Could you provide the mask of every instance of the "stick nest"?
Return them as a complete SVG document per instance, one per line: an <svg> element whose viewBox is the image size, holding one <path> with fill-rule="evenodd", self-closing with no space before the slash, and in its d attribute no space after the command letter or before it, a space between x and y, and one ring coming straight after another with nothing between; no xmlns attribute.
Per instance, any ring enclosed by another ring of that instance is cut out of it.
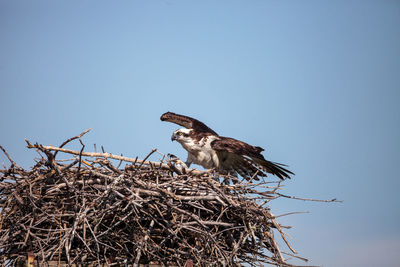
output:
<svg viewBox="0 0 400 267"><path fill-rule="evenodd" d="M272 200L278 198L279 182L264 181L256 184L245 181L239 182L236 177L223 176L216 173L183 169L171 159L165 157L159 162L127 158L107 153L85 153L83 142L80 152L61 148L67 143L82 136L85 132L80 135L69 139L59 147L45 146L28 143L28 148L36 149L40 156L35 166L27 170L17 165L1 146L12 165L0 172L0 260L7 265L14 265L29 254L41 262L55 261L71 264L93 262L100 265L131 264L135 265L156 262L162 265L184 266L191 262L198 266L234 266L246 263L255 266L265 263L282 266L290 266L285 261L275 239L275 232L290 250L295 253L286 240L281 225L276 222L267 205ZM55 159L59 151L73 155L69 160ZM223 179L237 182L224 184Z"/></svg>

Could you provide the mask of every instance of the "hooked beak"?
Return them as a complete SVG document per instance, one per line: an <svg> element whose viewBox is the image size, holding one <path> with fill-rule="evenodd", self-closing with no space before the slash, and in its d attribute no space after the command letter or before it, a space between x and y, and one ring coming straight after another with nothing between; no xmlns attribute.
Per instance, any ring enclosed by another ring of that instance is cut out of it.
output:
<svg viewBox="0 0 400 267"><path fill-rule="evenodd" d="M176 135L174 134L172 134L171 139L172 142L176 140L177 140Z"/></svg>

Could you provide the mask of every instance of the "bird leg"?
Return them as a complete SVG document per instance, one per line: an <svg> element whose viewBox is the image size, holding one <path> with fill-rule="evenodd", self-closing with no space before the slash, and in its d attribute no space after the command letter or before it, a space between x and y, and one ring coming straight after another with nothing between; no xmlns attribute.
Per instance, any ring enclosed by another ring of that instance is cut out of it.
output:
<svg viewBox="0 0 400 267"><path fill-rule="evenodd" d="M185 163L187 170L189 168L193 161L190 156L189 153L187 159Z"/></svg>

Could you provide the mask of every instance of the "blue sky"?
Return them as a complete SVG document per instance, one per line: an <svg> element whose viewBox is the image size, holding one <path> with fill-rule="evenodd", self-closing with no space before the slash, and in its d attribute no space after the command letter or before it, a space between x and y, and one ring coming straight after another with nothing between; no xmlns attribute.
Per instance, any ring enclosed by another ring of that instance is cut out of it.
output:
<svg viewBox="0 0 400 267"><path fill-rule="evenodd" d="M310 211L306 214L282 217L281 222L294 227L288 231L299 255L310 259L312 265L335 266L398 266L398 252L400 248L400 215L398 193L400 178L397 170L400 152L400 1L269 1L265 0L193 1L186 0L110 1L38 1L0 0L0 107L1 121L0 142L18 163L26 167L32 166L35 153L25 148L24 137L40 143L56 145L88 128L94 128L84 139L88 149L94 144L103 145L108 152L143 157L154 148L185 158L187 153L177 144L170 142L170 135L177 126L159 121L161 113L171 111L195 117L203 121L220 134L236 138L265 148L264 155L271 160L288 164L297 175L285 184L284 193L301 197L345 200L340 205L283 200L272 202L271 207L275 214L297 211ZM8 164L6 159L0 155L0 163Z"/></svg>

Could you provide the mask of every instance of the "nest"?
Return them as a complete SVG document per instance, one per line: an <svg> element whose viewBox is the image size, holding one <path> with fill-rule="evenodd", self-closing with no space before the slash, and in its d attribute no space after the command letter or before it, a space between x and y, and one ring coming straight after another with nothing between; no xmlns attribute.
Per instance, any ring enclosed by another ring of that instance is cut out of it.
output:
<svg viewBox="0 0 400 267"><path fill-rule="evenodd" d="M86 132L65 141L60 147L44 146L27 142L29 148L37 150L40 156L32 168L25 170L12 160L5 150L1 148L12 163L10 167L0 171L0 262L11 266L28 257L41 263L52 261L60 263L75 264L88 263L113 265L124 264L136 266L153 262L167 266L189 266L191 262L197 266L235 266L246 263L252 266L258 266L266 263L282 266L290 266L283 257L284 252L277 244L275 234L292 253L296 253L287 241L280 225L268 207L270 201L281 196L278 192L280 182L262 181L256 184L208 171L188 170L177 164L177 160L165 157L159 162L129 158L108 153L85 152L81 138ZM79 151L64 149L64 145L78 138L83 148ZM71 155L70 159L56 159L59 151Z"/></svg>

